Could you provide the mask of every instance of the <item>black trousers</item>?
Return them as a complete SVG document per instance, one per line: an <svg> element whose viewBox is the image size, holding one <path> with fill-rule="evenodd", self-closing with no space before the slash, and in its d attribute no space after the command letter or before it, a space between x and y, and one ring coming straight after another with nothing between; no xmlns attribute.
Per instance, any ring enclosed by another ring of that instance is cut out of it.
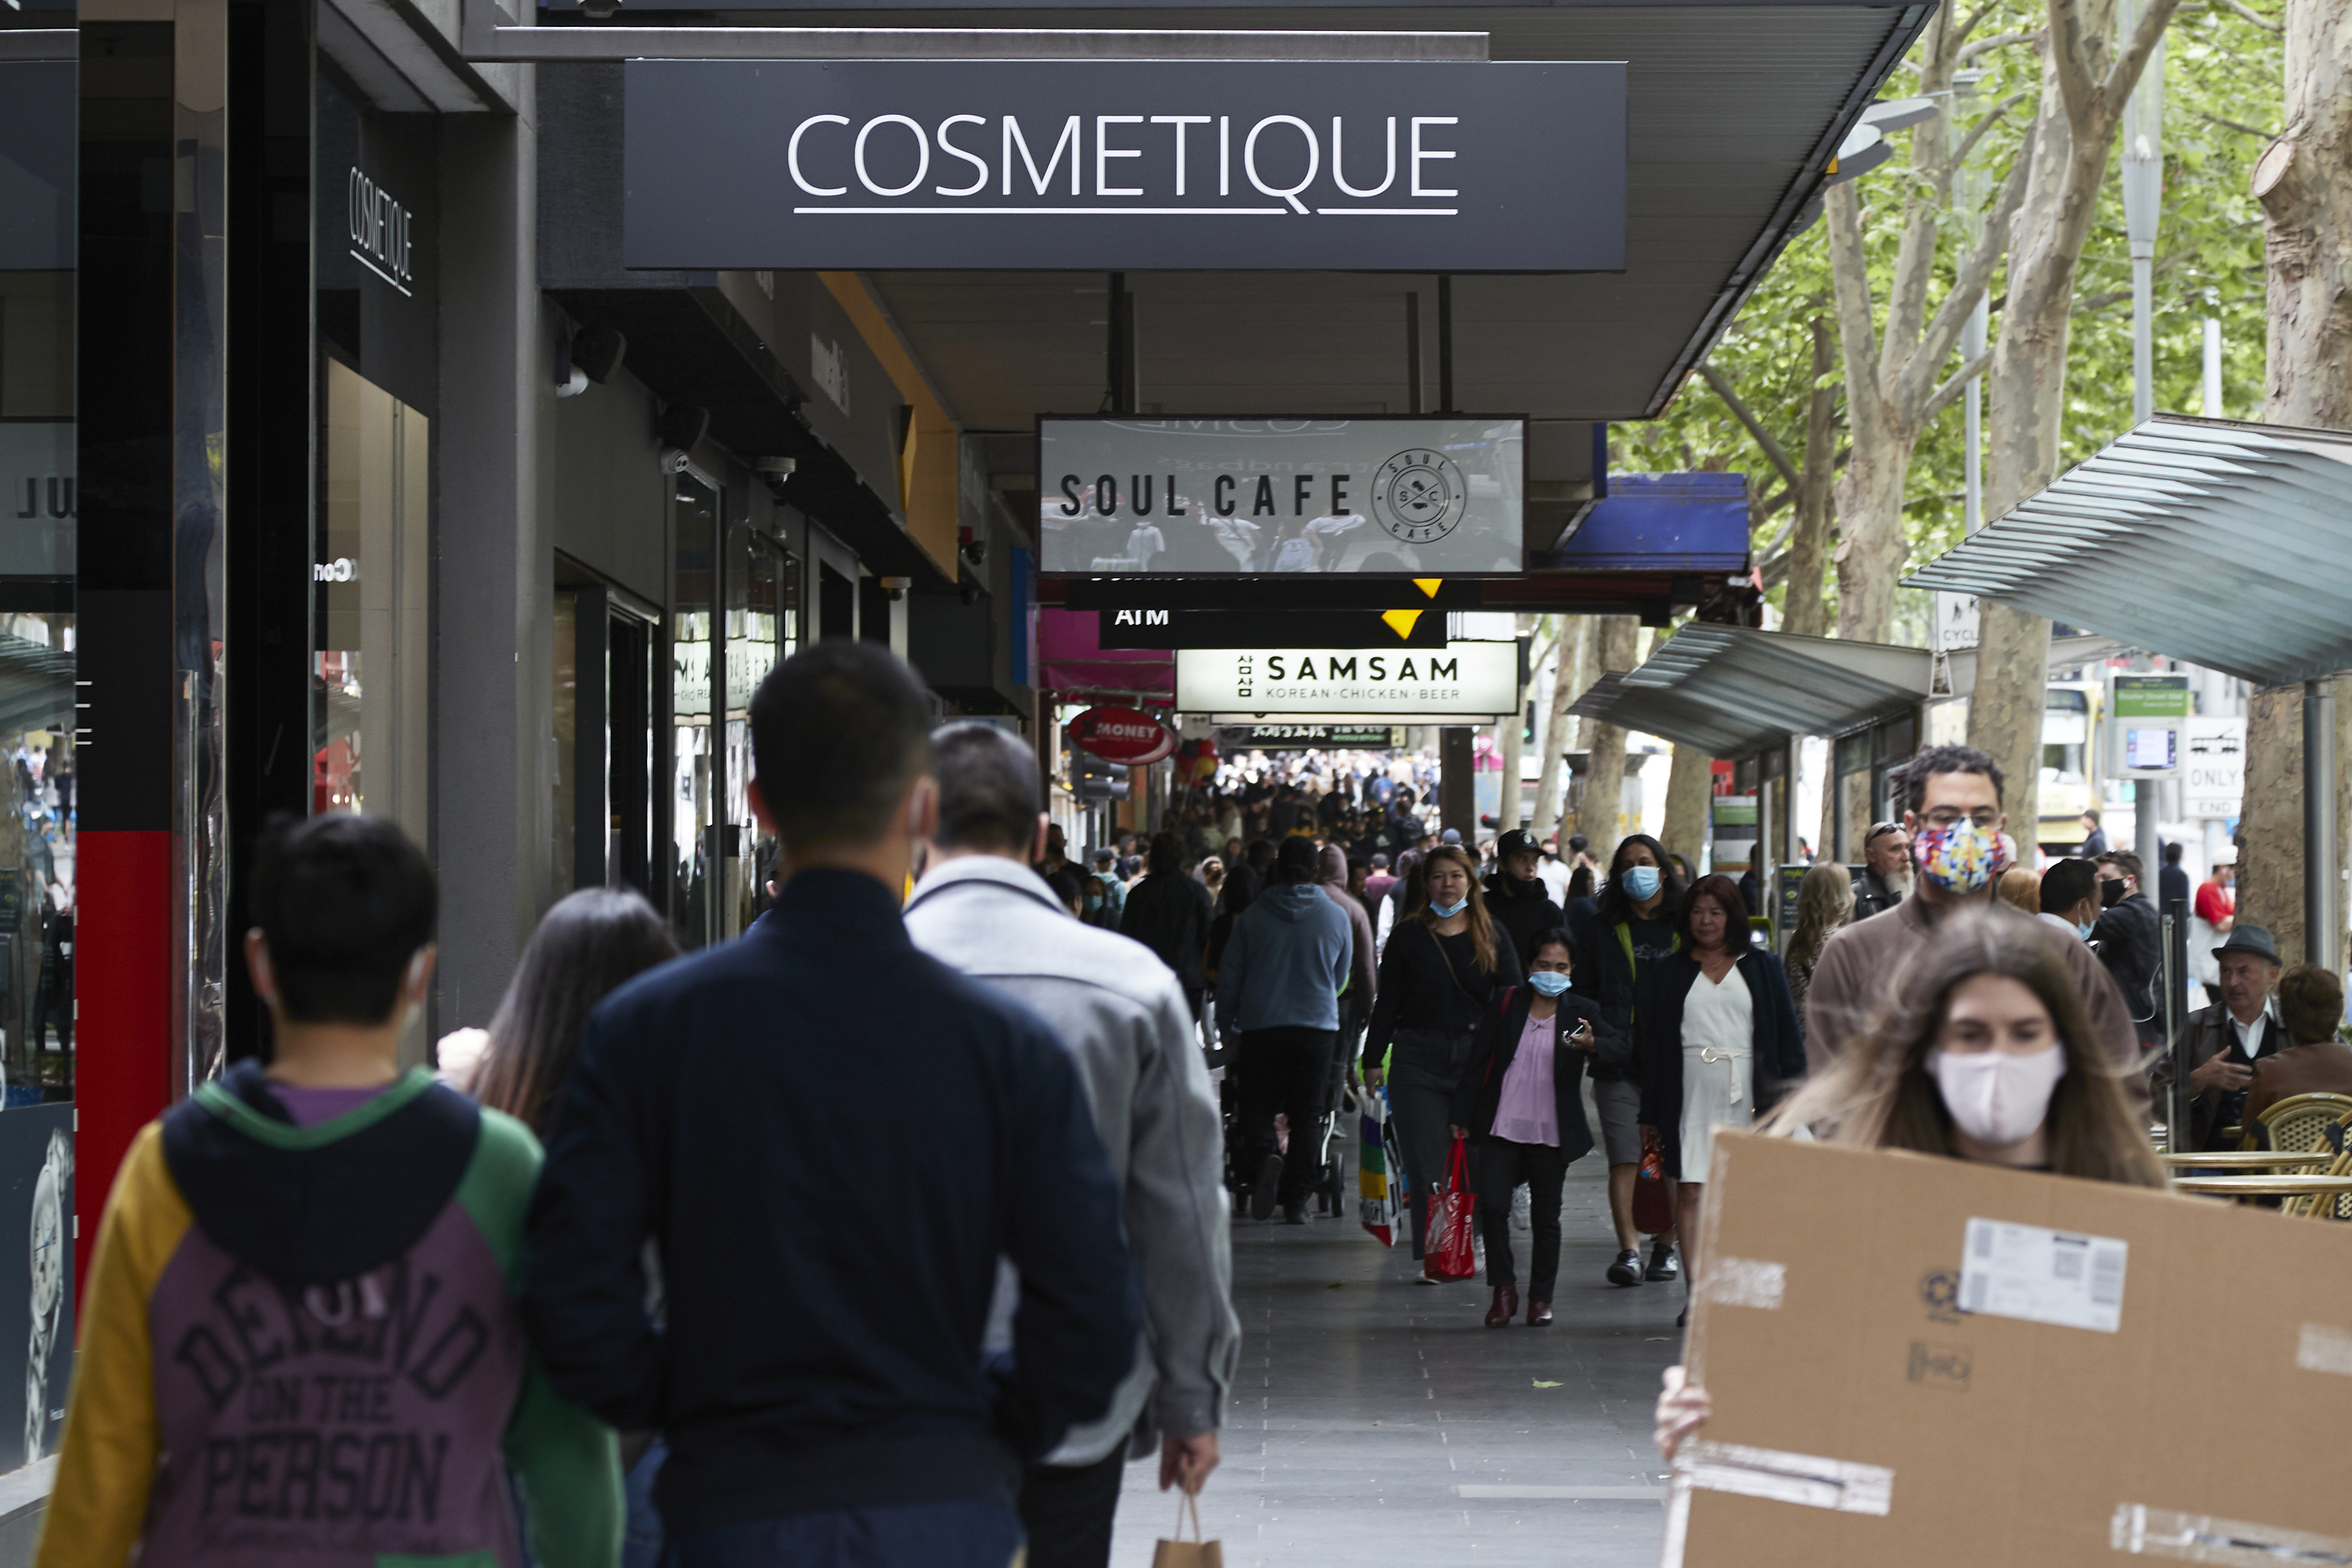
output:
<svg viewBox="0 0 2352 1568"><path fill-rule="evenodd" d="M1278 1197L1285 1206L1306 1203L1315 1186L1318 1173L1319 1141L1315 1134L1324 1110L1325 1087L1335 1047L1333 1030L1286 1027L1242 1032L1238 1037L1236 1071L1240 1079L1239 1171L1252 1177L1274 1146L1276 1114L1286 1115L1290 1134Z"/></svg>
<svg viewBox="0 0 2352 1568"><path fill-rule="evenodd" d="M1030 1568L1107 1568L1112 1545L1113 1521L1123 1479L1127 1446L1122 1442L1109 1456L1091 1465L1066 1467L1031 1464L1025 1467L1017 1508L1027 1539L1026 1563Z"/></svg>
<svg viewBox="0 0 2352 1568"><path fill-rule="evenodd" d="M1392 1121L1411 1193L1411 1231L1412 1258L1420 1261L1425 1255L1429 1197L1446 1186L1451 1155L1450 1122L1452 1094L1470 1043L1466 1036L1448 1037L1434 1030L1400 1030L1391 1044L1388 1086ZM1475 1191L1475 1166L1470 1171Z"/></svg>
<svg viewBox="0 0 2352 1568"><path fill-rule="evenodd" d="M1472 1148L1472 1169L1479 1198L1478 1216L1486 1254L1489 1286L1495 1288L1517 1286L1511 1244L1510 1213L1513 1190L1521 1181L1528 1184L1531 1200L1532 1256L1524 1298L1549 1302L1555 1287L1561 1243L1560 1215L1567 1163L1558 1146L1523 1144L1490 1137Z"/></svg>

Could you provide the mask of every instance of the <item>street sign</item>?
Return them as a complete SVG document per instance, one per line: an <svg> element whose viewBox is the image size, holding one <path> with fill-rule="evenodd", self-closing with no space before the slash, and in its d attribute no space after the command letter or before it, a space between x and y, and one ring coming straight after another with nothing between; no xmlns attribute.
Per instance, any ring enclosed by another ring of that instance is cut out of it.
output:
<svg viewBox="0 0 2352 1568"><path fill-rule="evenodd" d="M1133 708L1096 706L1080 713L1067 727L1070 744L1104 760L1127 765L1143 765L1156 762L1172 754L1179 744L1177 734L1156 718Z"/></svg>
<svg viewBox="0 0 2352 1568"><path fill-rule="evenodd" d="M1979 644L1980 633L1980 612L1979 596L1937 591L1932 595L1935 622L1931 640L1931 651L1940 653L1976 648Z"/></svg>
<svg viewBox="0 0 2352 1568"><path fill-rule="evenodd" d="M1405 743L1402 727L1268 724L1265 725L1222 727L1218 731L1219 745L1229 753L1247 751L1294 751L1310 749L1351 749L1372 750L1401 749Z"/></svg>
<svg viewBox="0 0 2352 1568"><path fill-rule="evenodd" d="M2111 674L2107 703L2107 776L2123 780L2178 778L2181 774L2183 730L2193 703L2187 676L2176 674Z"/></svg>
<svg viewBox="0 0 2352 1568"><path fill-rule="evenodd" d="M1076 611L1134 609L1248 610L1274 612L1345 609L1381 612L1400 606L1474 612L1483 607L1482 580L1471 578L1413 577L1406 580L1355 575L1242 575L1193 578L1103 575L1059 579L1063 608Z"/></svg>
<svg viewBox="0 0 2352 1568"><path fill-rule="evenodd" d="M1517 574L1524 565L1525 421L1513 415L1317 418L1039 419L1036 434L1041 568L1045 574L1196 577L1225 574L1443 576L1448 573Z"/></svg>
<svg viewBox="0 0 2352 1568"><path fill-rule="evenodd" d="M1162 650L1263 647L1272 637L1297 643L1339 646L1445 647L1449 617L1445 612L1409 609L1384 612L1349 611L1270 612L1245 611L1120 610L1100 612L1099 645L1106 649L1147 649Z"/></svg>
<svg viewBox="0 0 2352 1568"><path fill-rule="evenodd" d="M2188 819L2228 821L2242 815L2246 722L2245 718L2191 716L2185 721L2183 741L2187 761L2183 776L2183 809Z"/></svg>
<svg viewBox="0 0 2352 1568"><path fill-rule="evenodd" d="M1420 273L1622 271L1625 266L1626 68L1624 62L1332 62L1202 60L630 60L625 67L625 266L655 269L1325 270Z"/></svg>
<svg viewBox="0 0 2352 1568"><path fill-rule="evenodd" d="M1441 650L1269 646L1247 650L1181 650L1176 654L1177 707L1214 713L1343 715L1392 724L1436 722L1463 715L1494 716L1514 712L1518 705L1518 645L1515 643L1454 643Z"/></svg>

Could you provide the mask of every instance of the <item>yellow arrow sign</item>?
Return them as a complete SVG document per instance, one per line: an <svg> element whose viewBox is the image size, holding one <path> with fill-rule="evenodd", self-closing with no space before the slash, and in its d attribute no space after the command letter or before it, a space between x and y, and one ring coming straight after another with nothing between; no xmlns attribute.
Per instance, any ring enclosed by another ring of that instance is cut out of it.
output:
<svg viewBox="0 0 2352 1568"><path fill-rule="evenodd" d="M1442 585L1443 580L1435 578L1428 579L1412 579L1413 583L1432 600L1435 598Z"/></svg>
<svg viewBox="0 0 2352 1568"><path fill-rule="evenodd" d="M1381 618L1402 640L1410 638L1418 621L1425 612L1406 610L1393 610L1381 613Z"/></svg>

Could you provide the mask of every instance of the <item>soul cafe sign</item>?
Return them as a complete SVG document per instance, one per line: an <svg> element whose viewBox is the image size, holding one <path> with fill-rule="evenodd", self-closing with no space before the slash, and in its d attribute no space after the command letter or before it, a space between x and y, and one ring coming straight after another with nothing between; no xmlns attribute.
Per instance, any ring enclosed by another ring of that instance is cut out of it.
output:
<svg viewBox="0 0 2352 1568"><path fill-rule="evenodd" d="M1140 711L1126 707L1099 706L1086 710L1071 721L1066 730L1070 744L1108 762L1132 766L1151 764L1172 755L1180 742L1177 734L1166 725Z"/></svg>

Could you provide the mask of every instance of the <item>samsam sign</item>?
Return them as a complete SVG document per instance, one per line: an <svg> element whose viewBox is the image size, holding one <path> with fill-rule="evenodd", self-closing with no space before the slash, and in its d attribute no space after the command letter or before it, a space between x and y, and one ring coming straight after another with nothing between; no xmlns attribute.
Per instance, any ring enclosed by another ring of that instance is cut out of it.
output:
<svg viewBox="0 0 2352 1568"><path fill-rule="evenodd" d="M625 263L632 268L1319 270L1538 273L1623 269L1627 71L1623 62L908 61L631 60L626 66Z"/></svg>
<svg viewBox="0 0 2352 1568"><path fill-rule="evenodd" d="M1177 654L1177 707L1188 712L1267 714L1291 713L1341 714L1412 722L1420 716L1508 714L1517 706L1517 647L1514 643L1454 643L1436 650L1382 648L1333 649L1181 650Z"/></svg>

